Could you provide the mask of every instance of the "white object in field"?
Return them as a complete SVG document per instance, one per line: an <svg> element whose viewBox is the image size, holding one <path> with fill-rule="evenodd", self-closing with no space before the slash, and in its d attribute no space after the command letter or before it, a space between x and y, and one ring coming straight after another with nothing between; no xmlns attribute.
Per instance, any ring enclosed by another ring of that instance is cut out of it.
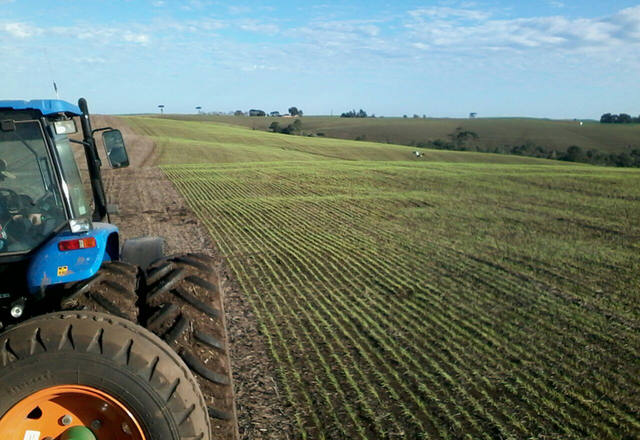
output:
<svg viewBox="0 0 640 440"><path fill-rule="evenodd" d="M580 125L581 126L583 126L583 122L581 120Z"/></svg>

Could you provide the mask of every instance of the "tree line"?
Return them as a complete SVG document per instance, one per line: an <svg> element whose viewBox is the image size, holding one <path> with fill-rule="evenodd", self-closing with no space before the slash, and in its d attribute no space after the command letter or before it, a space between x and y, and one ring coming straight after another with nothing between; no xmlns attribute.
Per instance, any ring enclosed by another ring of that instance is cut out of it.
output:
<svg viewBox="0 0 640 440"><path fill-rule="evenodd" d="M302 123L300 119L296 119L294 122L283 127L281 126L279 122L275 121L270 124L269 130L275 133L290 134L299 134L302 129Z"/></svg>
<svg viewBox="0 0 640 440"><path fill-rule="evenodd" d="M375 115L368 116L367 112L362 109L361 109L357 112L356 113L355 109L350 111L344 112L339 116L342 118L365 118L370 117L375 118Z"/></svg>
<svg viewBox="0 0 640 440"><path fill-rule="evenodd" d="M602 123L615 123L619 124L632 123L640 123L640 116L636 117L633 117L626 113L616 114L606 113L601 116L600 121Z"/></svg>
<svg viewBox="0 0 640 440"><path fill-rule="evenodd" d="M241 110L237 110L232 114L235 116L246 116L246 115L254 117L264 117L268 115L264 110L258 109L251 109L247 114ZM303 110L293 106L288 109L288 115L292 116L296 116L303 117ZM269 113L269 116L276 117L284 116L277 111L273 111Z"/></svg>
<svg viewBox="0 0 640 440"><path fill-rule="evenodd" d="M454 132L448 135L449 140L437 139L432 141L418 142L413 141L411 145L420 148L430 148L442 150L465 151L471 151L501 154L508 154L583 163L598 165L622 167L640 167L640 147L619 153L608 153L593 149L586 150L576 145L570 146L566 151L551 149L529 142L519 145L506 145L494 147L486 147L478 145L472 142L479 139L478 133L459 127Z"/></svg>

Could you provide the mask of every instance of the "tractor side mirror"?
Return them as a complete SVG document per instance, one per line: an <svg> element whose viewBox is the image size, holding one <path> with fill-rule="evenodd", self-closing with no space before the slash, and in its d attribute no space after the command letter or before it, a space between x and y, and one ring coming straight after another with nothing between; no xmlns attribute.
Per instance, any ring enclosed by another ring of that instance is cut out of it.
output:
<svg viewBox="0 0 640 440"><path fill-rule="evenodd" d="M103 132L102 136L104 145L108 159L112 168L121 168L129 166L129 160L124 141L121 132L115 129Z"/></svg>

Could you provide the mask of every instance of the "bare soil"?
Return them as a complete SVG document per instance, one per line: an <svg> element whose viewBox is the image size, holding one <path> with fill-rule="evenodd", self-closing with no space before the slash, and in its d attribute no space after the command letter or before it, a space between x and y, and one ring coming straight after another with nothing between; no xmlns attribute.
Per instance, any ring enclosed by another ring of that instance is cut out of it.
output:
<svg viewBox="0 0 640 440"><path fill-rule="evenodd" d="M130 157L131 166L127 169L111 170L105 165L103 177L109 203L118 205L119 213L111 216L111 221L119 227L123 239L150 235L165 237L168 253L200 252L210 255L220 262L225 314L235 393L239 435L241 439L293 439L293 412L278 387L278 380L275 373L277 367L268 355L267 348L258 329L256 319L244 295L237 286L231 273L205 228L195 216L173 185L161 170L155 166L157 155L154 143L151 139L133 132L122 119L106 116L91 116L94 128L109 126L120 129L123 133Z"/></svg>

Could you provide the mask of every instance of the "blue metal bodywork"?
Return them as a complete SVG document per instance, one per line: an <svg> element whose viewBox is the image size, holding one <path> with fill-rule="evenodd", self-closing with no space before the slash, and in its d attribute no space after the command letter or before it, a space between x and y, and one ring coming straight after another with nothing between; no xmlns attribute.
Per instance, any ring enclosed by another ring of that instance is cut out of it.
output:
<svg viewBox="0 0 640 440"><path fill-rule="evenodd" d="M36 110L41 112L44 116L61 113L64 113L71 116L81 116L82 113L79 107L62 100L32 100L28 101L18 100L7 100L5 101L0 101L0 109L23 110Z"/></svg>
<svg viewBox="0 0 640 440"><path fill-rule="evenodd" d="M95 223L90 231L83 233L72 233L66 230L57 235L40 248L30 260L27 272L27 280L29 292L33 294L51 285L60 284L87 279L95 275L104 261L115 260L119 258L118 251L118 229L114 225L103 223ZM97 247L67 251L59 251L58 243L65 240L86 238L95 237Z"/></svg>

